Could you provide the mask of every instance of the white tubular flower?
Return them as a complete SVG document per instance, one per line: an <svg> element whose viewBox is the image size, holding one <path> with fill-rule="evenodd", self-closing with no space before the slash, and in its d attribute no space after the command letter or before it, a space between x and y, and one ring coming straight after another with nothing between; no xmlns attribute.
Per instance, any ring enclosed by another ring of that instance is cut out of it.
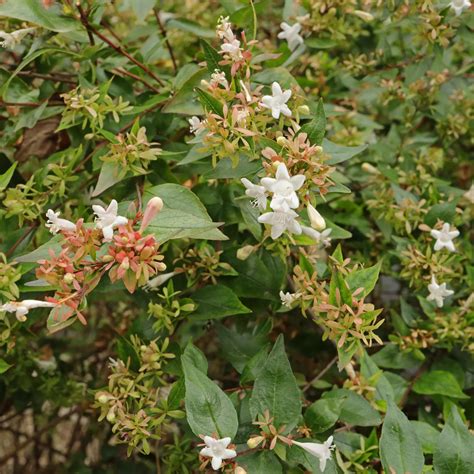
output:
<svg viewBox="0 0 474 474"><path fill-rule="evenodd" d="M221 52L228 55L230 59L235 60L233 61L238 61L242 59L242 51L240 47L240 41L236 39L232 39L234 40L221 44Z"/></svg>
<svg viewBox="0 0 474 474"><path fill-rule="evenodd" d="M106 209L99 205L92 205L93 210L97 217L95 221L96 223L96 228L101 229L104 237L104 240L109 241L113 238L113 231L116 227L128 224L128 219L125 217L117 215L118 209L118 203L114 198Z"/></svg>
<svg viewBox="0 0 474 474"><path fill-rule="evenodd" d="M246 188L245 194L249 197L254 198L252 202L253 205L258 207L261 211L265 211L267 206L267 196L266 191L264 186L254 184L246 178L242 178L241 181Z"/></svg>
<svg viewBox="0 0 474 474"><path fill-rule="evenodd" d="M226 448L231 443L231 438L227 437L217 440L209 436L205 436L204 441L207 446L200 450L200 455L203 456L212 458L211 463L213 469L218 470L221 468L223 460L234 458L237 454L235 450Z"/></svg>
<svg viewBox="0 0 474 474"><path fill-rule="evenodd" d="M438 251L444 248L448 249L449 251L454 252L455 248L453 241L453 239L459 236L460 232L456 229L450 231L450 223L444 223L440 231L435 229L431 230L431 236L437 240L434 246L434 250Z"/></svg>
<svg viewBox="0 0 474 474"><path fill-rule="evenodd" d="M331 452L335 447L333 444L333 436L330 436L324 443L320 443L302 442L294 441L291 443L298 446L319 459L320 465L320 471L324 472L326 465L327 460L331 459Z"/></svg>
<svg viewBox="0 0 474 474"><path fill-rule="evenodd" d="M15 312L17 320L23 323L26 319L26 314L28 314L29 310L40 307L52 307L56 306L56 303L49 302L37 300L24 300L19 302L11 301L0 306L0 311L10 312L11 313Z"/></svg>
<svg viewBox="0 0 474 474"><path fill-rule="evenodd" d="M172 272L168 273L162 274L148 281L142 288L146 291L151 291L155 290L170 279L178 273L176 272Z"/></svg>
<svg viewBox="0 0 474 474"><path fill-rule="evenodd" d="M282 114L289 117L293 114L286 104L290 98L292 94L291 90L282 91L281 86L277 82L273 82L272 87L272 96L267 95L262 97L261 105L266 108L270 109L272 114L273 118L278 119L281 113Z"/></svg>
<svg viewBox="0 0 474 474"><path fill-rule="evenodd" d="M270 205L273 210L285 212L298 207L299 205L299 200L296 191L300 189L305 180L305 176L300 174L290 177L289 173L285 164L281 162L278 166L276 173L276 178L270 178L268 177L262 178L261 183L266 189L274 194Z"/></svg>
<svg viewBox="0 0 474 474"><path fill-rule="evenodd" d="M22 29L12 32L13 33L8 33L4 31L0 31L0 37L4 40L0 42L0 46L10 50L14 48L21 43L22 39L28 34L34 31L37 28L26 28Z"/></svg>
<svg viewBox="0 0 474 474"><path fill-rule="evenodd" d="M293 234L300 235L302 231L300 224L295 220L299 215L291 209L285 212L281 211L274 212L270 212L263 214L258 218L258 222L268 224L272 227L271 232L271 236L274 240L281 236L286 230Z"/></svg>
<svg viewBox="0 0 474 474"><path fill-rule="evenodd" d="M310 220L311 226L318 231L323 231L326 227L326 223L324 219L318 211L310 204L308 204L307 208L308 214L308 216Z"/></svg>
<svg viewBox="0 0 474 474"><path fill-rule="evenodd" d="M454 290L447 290L446 283L438 284L433 274L431 282L428 286L429 295L426 299L430 301L435 301L438 308L443 307L444 301L445 298L454 294Z"/></svg>
<svg viewBox="0 0 474 474"><path fill-rule="evenodd" d="M232 24L228 21L230 17L223 17L221 16L218 21L218 23L216 31L218 37L223 40L232 41L236 38L232 30Z"/></svg>
<svg viewBox="0 0 474 474"><path fill-rule="evenodd" d="M215 69L214 73L211 74L211 79L210 84L214 87L221 85L225 88L227 89L229 86L228 82L226 78L225 73L217 69Z"/></svg>
<svg viewBox="0 0 474 474"><path fill-rule="evenodd" d="M188 119L188 123L190 124L190 132L196 135L196 136L201 133L204 129L205 125L205 122L200 120L198 116L193 116L192 118Z"/></svg>
<svg viewBox="0 0 474 474"><path fill-rule="evenodd" d="M282 305L289 309L291 309L291 307L296 300L300 297L300 293L293 293L280 291L279 294L281 301Z"/></svg>
<svg viewBox="0 0 474 474"><path fill-rule="evenodd" d="M471 6L471 1L469 0L453 0L450 2L450 6L454 11L456 16L459 16L465 9L469 9Z"/></svg>
<svg viewBox="0 0 474 474"><path fill-rule="evenodd" d="M302 226L302 233L313 239L316 243L321 244L325 247L330 246L331 240L329 236L333 230L330 228L324 230L324 231L320 232L310 227Z"/></svg>
<svg viewBox="0 0 474 474"><path fill-rule="evenodd" d="M288 42L288 46L291 51L294 51L299 45L304 43L303 39L299 33L301 30L301 26L298 22L291 26L284 22L280 24L282 31L278 35L278 39L284 39Z"/></svg>
<svg viewBox="0 0 474 474"><path fill-rule="evenodd" d="M70 221L59 217L60 213L59 211L55 213L53 210L49 209L46 214L48 220L45 225L49 229L52 234L57 234L60 230L71 231L76 231L76 225Z"/></svg>

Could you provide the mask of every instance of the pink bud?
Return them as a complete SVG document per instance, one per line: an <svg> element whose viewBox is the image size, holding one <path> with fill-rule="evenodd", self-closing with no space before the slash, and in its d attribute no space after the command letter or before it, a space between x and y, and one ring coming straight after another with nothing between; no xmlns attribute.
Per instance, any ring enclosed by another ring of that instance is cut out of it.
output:
<svg viewBox="0 0 474 474"><path fill-rule="evenodd" d="M163 207L163 202L161 198L157 197L154 197L148 201L144 214L142 221L141 227L140 228L140 232L144 231L156 215L160 212Z"/></svg>

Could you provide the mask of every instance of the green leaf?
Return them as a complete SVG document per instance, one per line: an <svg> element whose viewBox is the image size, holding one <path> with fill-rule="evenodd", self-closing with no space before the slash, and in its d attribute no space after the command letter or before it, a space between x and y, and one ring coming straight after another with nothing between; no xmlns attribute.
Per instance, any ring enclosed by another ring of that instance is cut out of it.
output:
<svg viewBox="0 0 474 474"><path fill-rule="evenodd" d="M226 437L234 438L238 428L238 420L236 411L229 397L212 381L201 371L195 367L192 357L192 351L189 344L184 352L181 360L185 379L186 394L185 397L185 405L188 423L191 429L196 436L203 435L211 435L215 432L219 438Z"/></svg>
<svg viewBox="0 0 474 474"><path fill-rule="evenodd" d="M418 474L422 472L424 464L424 458L421 444L412 425L405 415L392 401L388 401L388 407L382 430L380 441L380 454L383 467L387 473L396 474Z"/></svg>
<svg viewBox="0 0 474 474"><path fill-rule="evenodd" d="M340 416L345 399L343 398L331 398L327 399L322 399L318 400L308 407L305 413L304 418L307 425L315 433L321 433L326 431L336 423Z"/></svg>
<svg viewBox="0 0 474 474"><path fill-rule="evenodd" d="M364 378L368 379L375 376L376 399L385 401L390 400L394 400L395 396L394 391L391 384L383 374L383 371L379 369L375 363L369 355L364 351L360 361L361 363L361 373Z"/></svg>
<svg viewBox="0 0 474 474"><path fill-rule="evenodd" d="M198 304L197 310L190 316L193 320L201 320L220 319L229 316L241 314L247 314L252 312L252 310L243 305L239 299L231 289L223 285L209 285L197 290L192 296L193 301Z"/></svg>
<svg viewBox="0 0 474 474"><path fill-rule="evenodd" d="M207 65L208 70L212 75L216 69L220 70L223 68L219 64L220 61L222 61L222 58L218 51L211 46L206 40L201 39L200 42L203 50Z"/></svg>
<svg viewBox="0 0 474 474"><path fill-rule="evenodd" d="M0 358L0 374L1 374L5 373L8 369L12 367L12 365L7 363L3 358Z"/></svg>
<svg viewBox="0 0 474 474"><path fill-rule="evenodd" d="M118 336L116 339L116 351L119 358L134 371L138 371L140 367L140 359L137 352L132 344L129 340L122 336Z"/></svg>
<svg viewBox="0 0 474 474"><path fill-rule="evenodd" d="M106 162L102 163L99 175L96 186L92 193L92 197L98 196L105 191L116 184L132 175L123 174L123 167L116 163Z"/></svg>
<svg viewBox="0 0 474 474"><path fill-rule="evenodd" d="M260 452L254 452L243 456L239 456L238 461L239 466L242 466L248 473L263 474L279 474L283 472L282 467L278 459L273 452L267 450Z"/></svg>
<svg viewBox="0 0 474 474"><path fill-rule="evenodd" d="M349 147L337 144L330 141L324 138L322 145L325 153L331 157L325 162L330 165L334 165L345 161L357 155L366 149L368 145L362 145L353 147Z"/></svg>
<svg viewBox="0 0 474 474"><path fill-rule="evenodd" d="M433 454L438 443L440 434L434 427L427 423L421 421L411 420L410 422L414 429L422 445L423 452L429 454Z"/></svg>
<svg viewBox="0 0 474 474"><path fill-rule="evenodd" d="M331 39L317 38L310 37L310 38L305 39L305 45L306 45L311 48L318 49L329 49L334 47L337 46L337 42Z"/></svg>
<svg viewBox="0 0 474 474"><path fill-rule="evenodd" d="M433 370L423 374L415 383L412 390L416 393L424 395L441 395L458 399L470 399L467 395L463 393L461 388L457 380L452 373L442 370Z"/></svg>
<svg viewBox="0 0 474 474"><path fill-rule="evenodd" d="M339 419L348 424L356 426L375 426L380 424L382 420L380 415L371 405L366 399L350 390L344 389L337 389L323 393L323 399L343 398L344 402L342 406Z"/></svg>
<svg viewBox="0 0 474 474"><path fill-rule="evenodd" d="M181 18L174 18L167 21L166 25L167 29L175 28L195 35L201 38L211 38L211 39L215 37L215 31L209 28L206 28L193 21L187 19Z"/></svg>
<svg viewBox="0 0 474 474"><path fill-rule="evenodd" d="M237 259L234 251L232 256L227 259L234 269L239 272L239 278L232 278L232 289L239 297L269 300L280 301L278 294L283 285L287 271L285 263L279 256L273 255L266 251L262 251L251 255L244 261Z"/></svg>
<svg viewBox="0 0 474 474"><path fill-rule="evenodd" d="M371 267L361 269L351 273L346 277L346 281L352 293L359 288L363 288L364 290L358 296L366 297L374 288L378 280L379 275L381 267L381 261L375 265Z"/></svg>
<svg viewBox="0 0 474 474"><path fill-rule="evenodd" d="M223 353L225 358L230 362L239 373L241 373L250 360L256 355L267 342L267 334L264 332L256 332L234 330L230 329L220 323L217 327L217 331L219 339L219 344Z"/></svg>
<svg viewBox="0 0 474 474"><path fill-rule="evenodd" d="M273 419L274 425L278 428L285 425L285 432L289 432L297 425L299 417L301 413L301 395L289 362L284 349L284 339L280 334L262 369L256 378L250 401L250 411L254 419L259 415L263 415L267 409Z"/></svg>
<svg viewBox="0 0 474 474"><path fill-rule="evenodd" d="M434 204L429 210L424 219L424 223L430 226L434 226L438 219L444 222L452 222L454 216L456 211L456 201L450 201L452 202Z"/></svg>
<svg viewBox="0 0 474 474"><path fill-rule="evenodd" d="M320 99L318 103L316 111L316 115L310 122L303 125L300 130L300 133L307 133L309 142L313 145L321 145L325 134L326 122L326 118L322 99Z"/></svg>
<svg viewBox="0 0 474 474"><path fill-rule="evenodd" d="M201 102L206 109L222 117L223 115L223 106L221 102L216 99L207 92L199 88L196 88L196 91L199 96Z"/></svg>
<svg viewBox="0 0 474 474"><path fill-rule="evenodd" d="M6 172L1 175L0 176L0 191L3 191L8 185L12 177L18 163L19 162L14 162L9 168Z"/></svg>
<svg viewBox="0 0 474 474"><path fill-rule="evenodd" d="M44 7L41 1L35 0L5 0L0 3L0 16L26 21L42 27L51 31L63 33L69 33L73 32L78 33L81 28L81 23L72 18L61 15L61 9L58 4L52 6L48 8ZM85 34L75 34L74 39L78 40L82 39L86 40Z"/></svg>
<svg viewBox="0 0 474 474"><path fill-rule="evenodd" d="M36 249L29 253L15 258L15 262L28 263L36 263L38 260L50 258L50 251L55 252L53 253L58 254L61 249L60 241L63 237L60 235L56 235L47 242Z"/></svg>
<svg viewBox="0 0 474 474"><path fill-rule="evenodd" d="M204 206L193 192L183 186L172 184L163 184L147 189L144 194L145 202L155 196L159 196L164 201L164 206L161 212L153 219L147 230L154 233L158 240L162 243L171 239L188 238L218 240L226 240L227 238L217 227L222 224L212 222Z"/></svg>
<svg viewBox="0 0 474 474"><path fill-rule="evenodd" d="M433 465L436 474L466 474L474 472L474 437L462 421L457 408L453 405L448 419L439 437L438 443L433 458Z"/></svg>

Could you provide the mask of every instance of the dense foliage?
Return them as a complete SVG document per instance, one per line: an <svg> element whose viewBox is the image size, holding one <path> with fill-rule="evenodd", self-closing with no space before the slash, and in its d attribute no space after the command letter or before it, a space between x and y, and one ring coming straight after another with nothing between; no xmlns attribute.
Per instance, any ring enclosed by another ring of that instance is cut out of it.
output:
<svg viewBox="0 0 474 474"><path fill-rule="evenodd" d="M360 473L415 474L425 472L468 474L474 473L474 408L471 397L474 386L474 251L471 225L474 212L473 161L474 88L472 71L474 14L469 0L78 0L0 0L0 472L135 473L186 473L217 470L235 474Z"/></svg>

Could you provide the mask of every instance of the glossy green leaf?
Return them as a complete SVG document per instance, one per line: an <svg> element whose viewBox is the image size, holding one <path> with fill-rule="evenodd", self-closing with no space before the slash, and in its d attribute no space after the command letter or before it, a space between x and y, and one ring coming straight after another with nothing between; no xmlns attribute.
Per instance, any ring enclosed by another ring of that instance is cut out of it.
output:
<svg viewBox="0 0 474 474"><path fill-rule="evenodd" d="M193 364L192 353L187 346L181 359L185 378L185 385L186 391L185 400L185 404L187 419L189 425L196 436L203 435L211 436L215 433L219 438L226 437L234 437L238 428L238 420L236 411L229 397L212 381L200 370Z"/></svg>
<svg viewBox="0 0 474 474"><path fill-rule="evenodd" d="M419 474L423 471L424 461L422 446L416 434L415 430L406 416L393 402L389 401L387 412L382 428L382 432L380 440L380 454L383 467L387 473L400 474Z"/></svg>
<svg viewBox="0 0 474 474"><path fill-rule="evenodd" d="M301 395L285 351L283 337L281 334L278 338L263 367L256 378L250 401L250 411L254 419L257 419L258 415L262 416L267 410L273 419L273 424L277 427L285 426L285 432L289 432L298 423L298 419L301 413Z"/></svg>

